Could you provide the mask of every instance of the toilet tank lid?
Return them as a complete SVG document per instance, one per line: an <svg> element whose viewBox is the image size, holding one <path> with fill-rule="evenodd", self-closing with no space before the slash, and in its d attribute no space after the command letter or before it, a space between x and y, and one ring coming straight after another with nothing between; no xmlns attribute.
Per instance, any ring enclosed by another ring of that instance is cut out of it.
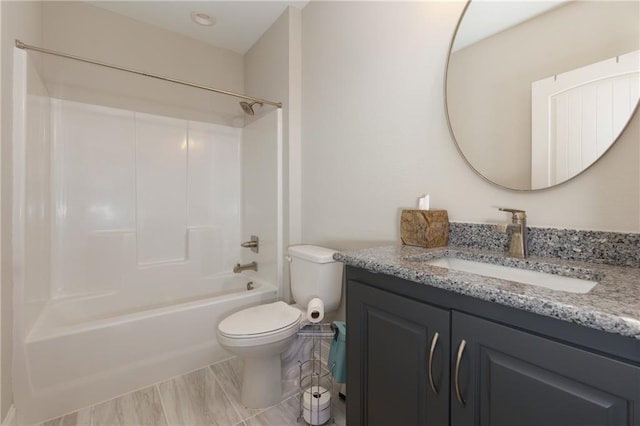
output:
<svg viewBox="0 0 640 426"><path fill-rule="evenodd" d="M310 245L298 245L296 246L291 246L288 248L288 252L291 257L295 257L313 262L320 263L325 263L334 262L333 255L338 251L318 246Z"/></svg>

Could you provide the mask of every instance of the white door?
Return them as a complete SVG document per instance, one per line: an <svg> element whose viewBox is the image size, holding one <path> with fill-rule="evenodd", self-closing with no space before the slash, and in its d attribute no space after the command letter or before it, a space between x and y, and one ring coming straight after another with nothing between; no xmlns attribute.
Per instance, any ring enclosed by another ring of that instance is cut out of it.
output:
<svg viewBox="0 0 640 426"><path fill-rule="evenodd" d="M596 63L532 83L532 189L542 188L560 183L578 174L598 159L611 145L622 131L636 107L640 94L640 51L634 51L624 55Z"/></svg>

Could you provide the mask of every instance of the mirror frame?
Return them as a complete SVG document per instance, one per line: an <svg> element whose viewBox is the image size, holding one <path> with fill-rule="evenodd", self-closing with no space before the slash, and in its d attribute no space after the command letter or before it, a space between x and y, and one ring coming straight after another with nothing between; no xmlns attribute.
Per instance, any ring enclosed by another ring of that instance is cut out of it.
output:
<svg viewBox="0 0 640 426"><path fill-rule="evenodd" d="M622 136L640 109L640 100L636 105L625 125L617 136L600 156L588 166L578 173L567 179L559 183L542 188L534 188L526 189L512 188L493 181L485 176L477 170L464 154L453 129L449 113L448 96L448 78L451 55L455 40L462 22L468 8L473 0L467 0L467 1L458 20L449 45L444 75L444 105L447 124L452 140L455 145L458 152L465 162L473 171L477 175L487 182L496 187L510 191L523 193L532 192L538 192L556 188L573 180L584 173L605 157L608 153Z"/></svg>

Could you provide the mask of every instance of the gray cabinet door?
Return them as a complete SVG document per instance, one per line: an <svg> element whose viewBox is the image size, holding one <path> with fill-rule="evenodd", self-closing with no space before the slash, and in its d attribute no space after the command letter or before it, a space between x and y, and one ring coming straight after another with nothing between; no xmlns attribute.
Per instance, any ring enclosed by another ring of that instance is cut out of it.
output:
<svg viewBox="0 0 640 426"><path fill-rule="evenodd" d="M347 425L386 426L419 425L448 425L450 368L449 363L449 311L370 287L350 279L347 284L347 366L349 387L347 394Z"/></svg>
<svg viewBox="0 0 640 426"><path fill-rule="evenodd" d="M640 426L640 368L609 358L532 334L454 311L452 315L452 377L451 424L458 426L466 425L507 426L550 426L627 425ZM466 344L457 369L459 349L463 340Z"/></svg>

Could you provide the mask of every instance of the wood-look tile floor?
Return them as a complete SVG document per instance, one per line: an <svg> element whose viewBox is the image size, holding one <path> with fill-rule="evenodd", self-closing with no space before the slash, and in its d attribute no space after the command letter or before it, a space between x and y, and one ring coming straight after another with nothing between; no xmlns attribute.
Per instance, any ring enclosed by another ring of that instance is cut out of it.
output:
<svg viewBox="0 0 640 426"><path fill-rule="evenodd" d="M295 395L272 407L258 410L245 407L239 401L242 365L238 358L232 358L191 373L186 374L149 387L44 423L40 426L163 426L212 425L235 426L272 426L305 425L305 420L297 421L299 414L298 397ZM333 400L333 413L335 425L346 426L345 403L337 396L337 385Z"/></svg>

